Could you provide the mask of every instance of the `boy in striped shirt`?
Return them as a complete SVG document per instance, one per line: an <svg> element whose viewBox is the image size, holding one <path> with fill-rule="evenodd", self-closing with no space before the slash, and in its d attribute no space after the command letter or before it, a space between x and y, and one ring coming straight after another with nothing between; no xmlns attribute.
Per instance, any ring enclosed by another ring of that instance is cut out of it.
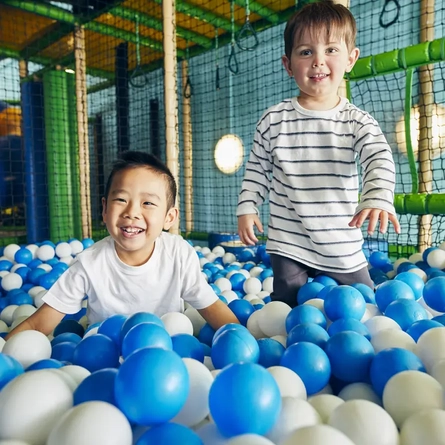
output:
<svg viewBox="0 0 445 445"><path fill-rule="evenodd" d="M268 109L257 124L253 147L247 164L237 209L239 236L245 244L252 245L258 242L254 232L254 226L263 233L258 208L269 194L270 210L267 247L274 275L274 291L271 299L285 302L292 307L296 305L296 296L300 287L307 282L308 276L325 275L332 277L340 284L363 283L373 288L362 249L363 238L360 228L368 220L368 233L372 234L379 222L380 232L385 233L390 220L398 234L400 229L393 204L395 180L395 170L391 150L377 122L366 112L349 103L347 99L338 96L338 89L346 72L350 72L359 56L359 49L355 47L356 23L348 8L330 1L307 4L289 20L284 32L285 52L282 61L287 73L294 78L300 91L299 96L282 102ZM362 169L362 184L361 199L358 203L359 183L356 159Z"/></svg>

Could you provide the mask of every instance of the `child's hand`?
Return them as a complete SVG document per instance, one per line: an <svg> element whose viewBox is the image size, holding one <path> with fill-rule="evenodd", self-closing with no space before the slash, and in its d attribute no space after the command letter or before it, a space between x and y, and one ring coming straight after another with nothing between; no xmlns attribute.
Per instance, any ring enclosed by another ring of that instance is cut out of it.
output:
<svg viewBox="0 0 445 445"><path fill-rule="evenodd" d="M257 214L246 214L238 217L238 233L242 242L247 245L252 245L257 244L258 240L254 232L254 225L258 228L259 232L263 233L263 227L259 218Z"/></svg>
<svg viewBox="0 0 445 445"><path fill-rule="evenodd" d="M368 234L372 235L376 227L378 221L380 221L380 233L386 233L388 226L388 219L393 225L396 233L399 234L401 231L400 225L396 215L391 214L383 210L377 209L370 209L365 209L360 212L353 217L349 224L350 227L354 227L361 228L366 219L369 219L368 228Z"/></svg>

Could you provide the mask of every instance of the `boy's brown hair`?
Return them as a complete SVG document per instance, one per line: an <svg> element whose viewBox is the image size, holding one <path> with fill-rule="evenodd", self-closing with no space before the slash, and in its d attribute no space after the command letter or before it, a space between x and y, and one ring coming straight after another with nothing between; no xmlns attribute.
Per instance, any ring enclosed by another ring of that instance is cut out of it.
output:
<svg viewBox="0 0 445 445"><path fill-rule="evenodd" d="M284 32L285 54L290 60L295 40L300 41L303 35L307 31L313 35L318 37L322 31L326 31L326 37L337 36L343 38L349 51L355 48L355 41L357 29L355 20L349 9L342 5L334 3L332 0L325 0L314 3L310 3L306 5L292 16L288 21Z"/></svg>

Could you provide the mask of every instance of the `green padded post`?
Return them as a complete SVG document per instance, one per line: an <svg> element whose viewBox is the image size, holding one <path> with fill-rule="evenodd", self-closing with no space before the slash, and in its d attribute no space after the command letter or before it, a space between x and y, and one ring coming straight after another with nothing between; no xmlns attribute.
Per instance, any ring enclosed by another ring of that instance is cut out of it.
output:
<svg viewBox="0 0 445 445"><path fill-rule="evenodd" d="M45 72L43 76L44 96L44 107L47 163L48 187L47 191L49 201L50 235L51 240L55 242L66 241L73 236L72 189L71 183L70 154L70 139L69 106L66 72L53 70Z"/></svg>

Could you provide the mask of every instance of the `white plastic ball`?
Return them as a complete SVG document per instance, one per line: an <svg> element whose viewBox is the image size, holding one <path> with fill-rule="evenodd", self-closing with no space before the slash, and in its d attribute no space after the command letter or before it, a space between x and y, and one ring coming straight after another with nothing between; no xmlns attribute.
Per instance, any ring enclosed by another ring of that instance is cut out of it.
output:
<svg viewBox="0 0 445 445"><path fill-rule="evenodd" d="M4 338L0 337L0 353L2 352L4 345L6 341L5 342Z"/></svg>
<svg viewBox="0 0 445 445"><path fill-rule="evenodd" d="M2 320L0 320L0 333L3 332L9 332L9 328L7 324Z"/></svg>
<svg viewBox="0 0 445 445"><path fill-rule="evenodd" d="M61 262L67 264L69 266L73 263L74 259L72 256L66 256L61 258L60 258L59 262Z"/></svg>
<svg viewBox="0 0 445 445"><path fill-rule="evenodd" d="M344 403L344 400L337 396L330 394L319 394L309 398L308 401L314 408L318 413L321 419L322 423L327 423L330 416L333 411L340 405Z"/></svg>
<svg viewBox="0 0 445 445"><path fill-rule="evenodd" d="M415 340L411 336L405 332L401 330L393 329L385 329L380 331L373 335L371 339L371 343L373 347L376 354L380 352L385 349L392 348L400 348L408 350L412 352L416 353L417 347Z"/></svg>
<svg viewBox="0 0 445 445"><path fill-rule="evenodd" d="M211 251L209 247L205 246L201 248L201 252L204 256L210 253Z"/></svg>
<svg viewBox="0 0 445 445"><path fill-rule="evenodd" d="M330 384L327 384L326 386L312 396L323 395L333 395L333 393L334 393Z"/></svg>
<svg viewBox="0 0 445 445"><path fill-rule="evenodd" d="M169 334L171 336L178 334L186 334L193 335L193 325L190 319L184 314L176 312L169 312L171 313L164 314L161 318L164 324L165 329Z"/></svg>
<svg viewBox="0 0 445 445"><path fill-rule="evenodd" d="M85 315L81 317L78 322L86 330L89 324L88 317Z"/></svg>
<svg viewBox="0 0 445 445"><path fill-rule="evenodd" d="M255 294L247 294L242 298L245 300L251 302L253 300L259 299L257 295Z"/></svg>
<svg viewBox="0 0 445 445"><path fill-rule="evenodd" d="M283 335L278 335L270 337L270 338L277 341L282 344L286 349L287 345L287 337Z"/></svg>
<svg viewBox="0 0 445 445"><path fill-rule="evenodd" d="M307 392L304 384L302 380L295 372L288 368L281 366L275 366L267 368L267 370L274 378L279 388L282 399L283 397L307 400Z"/></svg>
<svg viewBox="0 0 445 445"><path fill-rule="evenodd" d="M261 310L257 310L251 314L247 321L247 322L246 326L250 333L257 339L265 338L266 336L260 327L258 322L262 310L263 312L264 308L259 309Z"/></svg>
<svg viewBox="0 0 445 445"><path fill-rule="evenodd" d="M445 267L445 251L441 249L435 249L431 251L430 251L428 255L427 256L427 260L426 260L429 266L435 268L444 269Z"/></svg>
<svg viewBox="0 0 445 445"><path fill-rule="evenodd" d="M338 396L345 401L354 400L366 400L381 406L382 403L379 397L373 389L371 385L364 383L360 382L356 382L345 386L339 393Z"/></svg>
<svg viewBox="0 0 445 445"><path fill-rule="evenodd" d="M2 278L10 273L9 271L5 270L1 271L0 272L0 277Z"/></svg>
<svg viewBox="0 0 445 445"><path fill-rule="evenodd" d="M18 264L14 264L11 268L10 271L11 273L16 272L16 270L22 267L26 267L26 265L25 264L17 263Z"/></svg>
<svg viewBox="0 0 445 445"><path fill-rule="evenodd" d="M261 281L257 278L253 277L251 277L246 279L246 280L243 284L243 288L246 294L255 294L257 295L262 289L262 285Z"/></svg>
<svg viewBox="0 0 445 445"><path fill-rule="evenodd" d="M443 242L439 245L439 247L440 249L445 250L445 241Z"/></svg>
<svg viewBox="0 0 445 445"><path fill-rule="evenodd" d="M390 378L384 389L382 398L384 407L394 420L399 429L406 420L412 415L425 409L443 409L443 390L441 384L428 374L418 371L403 371Z"/></svg>
<svg viewBox="0 0 445 445"><path fill-rule="evenodd" d="M421 253L417 252L409 256L408 260L412 263L414 264L420 261L423 261L423 255Z"/></svg>
<svg viewBox="0 0 445 445"><path fill-rule="evenodd" d="M324 300L319 298L314 298L307 300L304 304L310 305L315 307L321 311L325 316L326 319L329 319L328 318L325 313L324 308Z"/></svg>
<svg viewBox="0 0 445 445"><path fill-rule="evenodd" d="M228 252L223 255L222 260L224 265L230 264L236 261L236 256L232 253Z"/></svg>
<svg viewBox="0 0 445 445"><path fill-rule="evenodd" d="M366 312L370 314L370 318L372 318L379 315L383 315L382 314L379 309L378 306L372 303L366 303Z"/></svg>
<svg viewBox="0 0 445 445"><path fill-rule="evenodd" d="M388 272L387 271L386 275L389 279L393 279L396 275L396 272L393 270Z"/></svg>
<svg viewBox="0 0 445 445"><path fill-rule="evenodd" d="M433 328L426 331L417 339L417 354L426 368L427 372L431 372L435 364L438 363L445 358L445 327L436 327L438 328Z"/></svg>
<svg viewBox="0 0 445 445"><path fill-rule="evenodd" d="M32 253L32 258L35 259L36 257L36 253L39 247L35 244L30 244L25 247Z"/></svg>
<svg viewBox="0 0 445 445"><path fill-rule="evenodd" d="M445 390L445 359L443 359L436 363L435 364L432 368L430 375L438 381L442 386Z"/></svg>
<svg viewBox="0 0 445 445"><path fill-rule="evenodd" d="M225 277L226 279L230 279L233 275L240 273L240 271L238 270L231 270L228 272L227 273Z"/></svg>
<svg viewBox="0 0 445 445"><path fill-rule="evenodd" d="M390 318L382 315L378 316L375 316L368 320L363 324L368 328L371 338L375 335L380 331L389 329L402 330L400 326L397 322Z"/></svg>
<svg viewBox="0 0 445 445"><path fill-rule="evenodd" d="M425 283L427 280L427 276L426 272L419 268L415 268L413 269L409 269L407 272L415 274L421 278Z"/></svg>
<svg viewBox="0 0 445 445"><path fill-rule="evenodd" d="M196 252L200 252L202 248L202 247L198 245L194 245L196 246L193 246L193 248Z"/></svg>
<svg viewBox="0 0 445 445"><path fill-rule="evenodd" d="M229 439L222 435L214 423L210 422L203 425L195 430L196 434L200 437L204 445L227 445Z"/></svg>
<svg viewBox="0 0 445 445"><path fill-rule="evenodd" d="M342 432L328 425L321 424L302 428L301 428L293 432L285 441L282 445L298 445L302 444L306 445L356 445Z"/></svg>
<svg viewBox="0 0 445 445"><path fill-rule="evenodd" d="M205 356L204 359L203 363L208 370L211 371L215 370L215 368L210 356Z"/></svg>
<svg viewBox="0 0 445 445"><path fill-rule="evenodd" d="M223 292L227 290L231 290L232 289L232 285L229 279L222 277L223 278L219 278L213 283Z"/></svg>
<svg viewBox="0 0 445 445"><path fill-rule="evenodd" d="M27 304L23 304L25 305L20 305L13 313L13 321L20 317L24 316L28 317L38 310L33 305Z"/></svg>
<svg viewBox="0 0 445 445"><path fill-rule="evenodd" d="M400 445L417 445L421 444L425 445L440 444L444 443L445 433L445 411L437 409L427 409L412 415L405 421L401 429L400 436Z"/></svg>
<svg viewBox="0 0 445 445"><path fill-rule="evenodd" d="M280 301L272 301L266 305L261 311L258 319L258 323L261 330L266 336L271 337L277 335L286 335L287 333L285 323L287 317L291 310L291 307L285 303Z"/></svg>
<svg viewBox="0 0 445 445"><path fill-rule="evenodd" d="M202 257L200 258L199 259L200 266L202 269L204 265L209 263L209 260L206 259L208 258Z"/></svg>
<svg viewBox="0 0 445 445"><path fill-rule="evenodd" d="M80 404L66 412L51 432L46 445L76 445L80 444L85 445L132 445L132 429L127 419L122 412L113 405L100 401L93 401Z"/></svg>
<svg viewBox="0 0 445 445"><path fill-rule="evenodd" d="M52 259L55 255L55 251L53 247L49 245L42 245L37 249L36 254L36 258L40 259L42 261L47 261Z"/></svg>
<svg viewBox="0 0 445 445"><path fill-rule="evenodd" d="M26 316L21 316L14 319L10 327L10 329L11 331L20 324L28 318L30 317Z"/></svg>
<svg viewBox="0 0 445 445"><path fill-rule="evenodd" d="M254 298L250 300L250 303L253 305L259 305L263 306L265 305L264 301L258 298Z"/></svg>
<svg viewBox="0 0 445 445"><path fill-rule="evenodd" d="M265 437L254 434L242 434L244 435L237 436L233 438L227 442L227 445L273 445L275 444Z"/></svg>
<svg viewBox="0 0 445 445"><path fill-rule="evenodd" d="M44 303L43 298L46 294L47 292L47 290L41 290L33 299L33 301L36 308L40 308Z"/></svg>
<svg viewBox="0 0 445 445"><path fill-rule="evenodd" d="M76 384L77 386L87 377L91 374L91 372L87 370L87 369L77 365L67 365L60 368L59 367L60 372L65 373L71 377Z"/></svg>
<svg viewBox="0 0 445 445"><path fill-rule="evenodd" d="M321 424L321 419L318 413L312 405L305 400L288 397L286 397L282 399L282 407L278 419L270 431L266 435L271 441L277 444L281 443L294 431L300 428L314 425Z"/></svg>
<svg viewBox="0 0 445 445"><path fill-rule="evenodd" d="M96 326L86 331L83 337L83 339L87 338L92 335L94 335L98 333L99 326Z"/></svg>
<svg viewBox="0 0 445 445"><path fill-rule="evenodd" d="M28 293L32 298L36 298L35 297L38 293L42 291L46 291L46 289L44 287L40 286L35 286L30 289L29 289Z"/></svg>
<svg viewBox="0 0 445 445"><path fill-rule="evenodd" d="M206 258L208 262L214 262L217 257L214 253L210 252L209 253L205 255L205 259Z"/></svg>
<svg viewBox="0 0 445 445"><path fill-rule="evenodd" d="M71 253L72 255L76 255L80 253L84 250L84 247L81 241L77 240L73 240L69 242L69 244L71 248Z"/></svg>
<svg viewBox="0 0 445 445"><path fill-rule="evenodd" d="M328 424L342 432L351 439L354 443L362 445L399 445L399 436L396 424L389 414L380 406L367 400L350 400L338 406L331 414L329 418Z"/></svg>
<svg viewBox="0 0 445 445"><path fill-rule="evenodd" d="M25 441L32 445L46 445L48 436L62 415L72 407L73 401L72 392L62 377L49 370L40 370L22 374L11 381L0 391L0 439L17 439ZM66 441L61 441L64 445L68 445Z"/></svg>
<svg viewBox="0 0 445 445"><path fill-rule="evenodd" d="M265 270L262 267L254 266L249 272L251 277L257 277Z"/></svg>
<svg viewBox="0 0 445 445"><path fill-rule="evenodd" d="M36 267L43 270L46 272L50 272L52 270L52 266L48 264L44 263L45 264L41 264Z"/></svg>
<svg viewBox="0 0 445 445"><path fill-rule="evenodd" d="M258 298L263 299L266 297L270 296L270 292L266 291L261 291L257 294Z"/></svg>
<svg viewBox="0 0 445 445"><path fill-rule="evenodd" d="M422 295L417 301L427 312L427 316L429 312L433 317L440 315L442 315L442 313L435 310L428 306L423 297Z"/></svg>
<svg viewBox="0 0 445 445"><path fill-rule="evenodd" d="M244 269L239 269L237 272L243 275L246 279L246 280L251 278L249 271L248 271Z"/></svg>
<svg viewBox="0 0 445 445"><path fill-rule="evenodd" d="M23 283L23 280L21 276L16 273L9 273L2 278L1 282L1 286L6 292L10 291L14 289L20 289Z"/></svg>
<svg viewBox="0 0 445 445"><path fill-rule="evenodd" d="M402 263L408 262L410 261L406 258L400 258L393 262L393 268L396 272L398 268Z"/></svg>
<svg viewBox="0 0 445 445"><path fill-rule="evenodd" d="M20 362L25 369L37 361L50 358L52 349L51 344L47 337L43 333L32 330L28 330L26 331L19 332L7 340L2 351L3 353L11 356Z"/></svg>
<svg viewBox="0 0 445 445"><path fill-rule="evenodd" d="M209 392L214 379L209 369L202 363L196 360L189 358L183 358L183 361L187 369L190 381L190 390L186 401L180 411L172 420L172 422L181 424L190 427L194 426L198 424L209 415L209 404L208 400L209 396Z"/></svg>
<svg viewBox="0 0 445 445"><path fill-rule="evenodd" d="M270 277L265 278L262 284L263 290L268 292L271 293L273 292L273 278L272 276Z"/></svg>
<svg viewBox="0 0 445 445"><path fill-rule="evenodd" d="M233 301L239 299L238 295L233 291L231 290L226 290L221 293L221 295L226 299L228 304Z"/></svg>
<svg viewBox="0 0 445 445"><path fill-rule="evenodd" d="M0 314L0 319L5 322L10 327L13 321L13 315L15 311L19 306L17 305L9 305L4 308Z"/></svg>
<svg viewBox="0 0 445 445"><path fill-rule="evenodd" d="M200 332L202 327L206 324L206 321L199 312L195 308L191 307L189 307L184 311L184 315L188 317L192 324L193 328L193 334L194 336L198 336L199 332Z"/></svg>
<svg viewBox="0 0 445 445"><path fill-rule="evenodd" d="M212 249L212 253L213 253L218 257L222 257L225 253L225 251L223 247L219 245L217 246L216 246Z"/></svg>
<svg viewBox="0 0 445 445"><path fill-rule="evenodd" d="M8 244L4 249L3 255L9 260L13 262L14 262L16 253L20 248L20 246L16 244Z"/></svg>

